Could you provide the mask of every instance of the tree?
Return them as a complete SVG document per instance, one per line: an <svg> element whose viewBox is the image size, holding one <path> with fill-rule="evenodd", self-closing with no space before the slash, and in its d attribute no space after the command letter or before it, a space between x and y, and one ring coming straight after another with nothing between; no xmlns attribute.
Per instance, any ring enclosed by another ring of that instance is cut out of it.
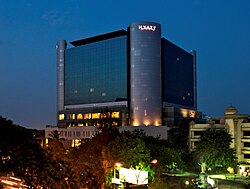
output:
<svg viewBox="0 0 250 189"><path fill-rule="evenodd" d="M13 124L13 122L2 117L0 117L0 139L1 137L0 144L0 174L6 175L9 174L14 175L20 178L25 181L28 185L32 186L36 186L40 184L41 180L39 180L43 167L43 163L42 163L44 155L43 151L40 145L36 141L33 137L32 131L23 127Z"/></svg>
<svg viewBox="0 0 250 189"><path fill-rule="evenodd" d="M186 166L185 167L185 162L183 161L182 156L183 152L180 150L173 149L168 147L160 146L157 148L158 152L158 165L162 171L170 172L173 171L182 170L180 171L185 170Z"/></svg>
<svg viewBox="0 0 250 189"><path fill-rule="evenodd" d="M44 150L37 141L33 138L34 130L27 129L23 127L13 124L13 122L4 118L0 117L0 161L0 175L6 175L8 174L13 175L23 180L27 186L28 185L34 188L52 188L56 189L63 188L67 188L67 184L64 178L75 178L71 170L71 165L67 158L67 154L65 154L65 151L59 143L53 143L53 140L57 142L57 139L53 139L49 146ZM71 188L75 188L75 181L68 184Z"/></svg>
<svg viewBox="0 0 250 189"><path fill-rule="evenodd" d="M228 167L232 167L235 168L237 164L236 162L236 158L234 155L234 149L230 148L230 145L232 141L231 136L230 134L223 130L219 130L214 128L209 128L201 134L201 138L196 147L195 156L196 162L201 165L206 165L207 168L214 169L219 168L224 170L225 171Z"/></svg>
<svg viewBox="0 0 250 189"><path fill-rule="evenodd" d="M139 138L130 138L126 136L118 136L114 141L110 142L107 148L108 158L109 160L112 164L113 165L117 162L122 163L123 167L129 168L133 168L135 169L139 164L140 163L148 164L149 163L151 158L150 153L150 152L146 147L144 141Z"/></svg>
<svg viewBox="0 0 250 189"><path fill-rule="evenodd" d="M110 142L107 148L107 153L108 161L111 166L111 172L112 168L114 168L116 163L121 163L122 167L132 169L138 170L136 175L135 176L138 184L138 180L140 176L141 171L145 171L149 172L149 178L153 177L154 172L150 169L150 160L151 158L149 149L146 148L145 144L142 139L138 138L131 137L124 135L120 135L120 136L115 139L115 140Z"/></svg>
<svg viewBox="0 0 250 189"><path fill-rule="evenodd" d="M69 153L70 158L72 162L72 169L76 176L75 177L80 186L86 188L100 188L104 186L106 179L106 175L108 167L108 164L106 152L106 148L110 142L114 140L119 134L118 128L110 126L102 126L104 127L99 127L98 131L95 136L90 139L83 139L81 145L77 148L72 149Z"/></svg>

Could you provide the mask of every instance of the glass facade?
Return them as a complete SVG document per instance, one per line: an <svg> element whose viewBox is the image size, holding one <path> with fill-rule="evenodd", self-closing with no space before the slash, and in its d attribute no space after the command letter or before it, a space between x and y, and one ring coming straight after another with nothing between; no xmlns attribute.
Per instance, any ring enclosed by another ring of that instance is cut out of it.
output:
<svg viewBox="0 0 250 189"><path fill-rule="evenodd" d="M131 72L130 76L131 86L131 99L130 106L132 114L131 115L131 122L133 126L144 125L152 125L156 126L161 125L161 116L162 108L161 89L162 85L161 84L161 28L160 24L149 22L141 22L139 23L132 23L130 26L130 44L131 52L130 56L131 68L130 66Z"/></svg>
<svg viewBox="0 0 250 189"><path fill-rule="evenodd" d="M174 120L175 114L165 115L167 107L178 107L178 113L184 117L191 117L190 110L196 110L196 57L195 52L189 53L167 40L161 37L161 25L153 22L135 22L130 24L127 30L120 30L71 42L72 48L67 48L66 40L59 41L57 45L57 89L58 123L61 127L74 126L99 126L107 124L114 125L129 125L133 126L142 125L150 126L151 125L158 126ZM101 113L108 107L110 111L109 117L113 119L108 124Z"/></svg>
<svg viewBox="0 0 250 189"><path fill-rule="evenodd" d="M163 102L166 102L186 106L191 107L195 107L194 92L194 73L193 56L189 53L180 48L169 41L165 39L162 39L162 43L163 75Z"/></svg>
<svg viewBox="0 0 250 189"><path fill-rule="evenodd" d="M127 100L127 35L113 38L91 43L82 46L70 48L66 50L65 59L65 105L89 104L94 103L111 102Z"/></svg>

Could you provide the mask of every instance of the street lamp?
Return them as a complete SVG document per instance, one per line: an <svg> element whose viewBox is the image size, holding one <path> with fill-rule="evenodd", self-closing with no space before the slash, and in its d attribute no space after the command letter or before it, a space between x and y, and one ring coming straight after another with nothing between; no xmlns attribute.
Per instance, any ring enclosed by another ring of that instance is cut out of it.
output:
<svg viewBox="0 0 250 189"><path fill-rule="evenodd" d="M115 162L115 167L118 168L119 168L123 165L122 164L117 162L116 164Z"/></svg>
<svg viewBox="0 0 250 189"><path fill-rule="evenodd" d="M158 162L157 159L153 159L150 163L152 164L156 164Z"/></svg>

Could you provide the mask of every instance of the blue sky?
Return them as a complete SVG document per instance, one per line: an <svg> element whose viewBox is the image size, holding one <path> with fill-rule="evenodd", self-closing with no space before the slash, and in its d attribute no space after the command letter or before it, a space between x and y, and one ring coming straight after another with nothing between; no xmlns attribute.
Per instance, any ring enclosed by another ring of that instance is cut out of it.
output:
<svg viewBox="0 0 250 189"><path fill-rule="evenodd" d="M198 107L204 114L214 117L223 116L224 111L231 103L238 108L239 113L250 114L250 79L249 75L250 67L250 0L244 0L171 0L115 0L39 0L0 0L0 115L12 120L16 123L25 127L43 129L47 124L56 125L56 58L55 45L58 40L65 39L69 42L75 40L121 29L125 29L131 22L142 21L151 21L161 23L163 36L187 51L197 49L198 103Z"/></svg>

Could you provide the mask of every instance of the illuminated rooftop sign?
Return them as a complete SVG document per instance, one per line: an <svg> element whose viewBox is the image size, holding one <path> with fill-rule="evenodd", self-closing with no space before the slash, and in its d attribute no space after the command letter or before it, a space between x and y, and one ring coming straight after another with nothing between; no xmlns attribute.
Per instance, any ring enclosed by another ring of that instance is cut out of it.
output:
<svg viewBox="0 0 250 189"><path fill-rule="evenodd" d="M139 25L139 30L144 31L144 30L151 31L155 31L156 30L156 26L148 25Z"/></svg>

